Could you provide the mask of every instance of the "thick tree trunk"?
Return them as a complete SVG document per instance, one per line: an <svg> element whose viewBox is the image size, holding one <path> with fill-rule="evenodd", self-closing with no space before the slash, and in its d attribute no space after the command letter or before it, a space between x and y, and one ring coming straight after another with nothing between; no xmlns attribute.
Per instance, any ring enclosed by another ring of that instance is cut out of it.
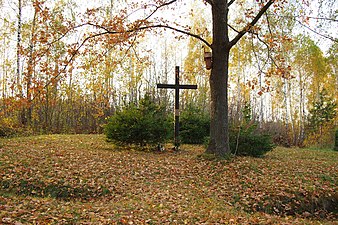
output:
<svg viewBox="0 0 338 225"><path fill-rule="evenodd" d="M217 155L215 156L223 157L231 152L229 146L228 121L228 79L229 57L230 50L259 20L262 16L275 1L276 0L269 0L261 9L253 19L243 30L239 31L235 38L230 41L228 33L228 16L229 6L235 2L235 0L207 0L210 4L212 8L213 30L213 39L212 48L213 54L212 58L213 62L210 79L211 99L211 113L210 136L210 142L206 152L209 153Z"/></svg>
<svg viewBox="0 0 338 225"><path fill-rule="evenodd" d="M227 0L215 0L212 5L213 25L213 39L212 50L213 54L212 56L213 64L210 79L211 101L211 113L210 136L210 142L206 152L222 157L230 153L228 129L228 93L227 89L228 83L228 69L230 46L228 34L227 20L228 12Z"/></svg>

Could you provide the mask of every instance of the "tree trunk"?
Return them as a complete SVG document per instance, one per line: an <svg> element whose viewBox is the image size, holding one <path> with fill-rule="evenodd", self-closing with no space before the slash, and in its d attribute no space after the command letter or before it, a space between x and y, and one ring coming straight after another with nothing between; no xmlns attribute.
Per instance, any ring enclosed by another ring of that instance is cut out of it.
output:
<svg viewBox="0 0 338 225"><path fill-rule="evenodd" d="M21 38L22 20L22 1L20 0L18 0L18 14L17 33L17 43L16 67L16 77L17 93L18 95L22 96L21 81L21 77L20 65L21 55L20 51L21 43Z"/></svg>
<svg viewBox="0 0 338 225"><path fill-rule="evenodd" d="M8 69L5 65L5 59L7 58L6 54L7 54L5 46L6 46L6 42L7 38L5 35L3 38L3 53L2 57L3 61L1 62L2 66L2 85L1 83L2 89L2 100L4 100L7 96L6 97L7 91L7 81L6 83L7 77L7 73ZM4 111L6 111L5 108L6 105L3 101L3 106Z"/></svg>
<svg viewBox="0 0 338 225"><path fill-rule="evenodd" d="M210 116L211 114L210 135L210 142L206 152L222 157L230 153L228 129L228 93L227 89L228 85L228 70L230 46L227 23L228 11L227 0L215 0L212 5L213 25L213 40L212 49L213 53L212 58L213 63L210 77L211 103Z"/></svg>
<svg viewBox="0 0 338 225"><path fill-rule="evenodd" d="M17 20L18 18L17 29L17 41L16 46L17 44L16 55L16 79L17 91L17 95L23 98L22 86L21 81L21 62L20 64L21 58L21 52L20 47L21 49L22 33L21 35L22 27L22 1L20 0L18 0L18 13ZM27 123L26 116L25 118L26 112L26 107L27 106L23 105L19 113L19 118L20 122L22 125L26 125Z"/></svg>
<svg viewBox="0 0 338 225"><path fill-rule="evenodd" d="M239 31L235 38L230 41L228 31L228 17L229 5L233 4L235 0L227 1L229 0L206 0L211 4L213 25L213 42L211 47L213 52L212 61L212 67L210 79L211 101L211 106L210 113L211 117L210 132L210 142L206 153L210 153L219 157L223 157L230 153L228 128L229 124L228 115L228 79L229 57L230 50L259 20L262 16L275 1L276 0L270 0L264 5L253 19L243 30Z"/></svg>
<svg viewBox="0 0 338 225"><path fill-rule="evenodd" d="M28 103L26 115L25 115L27 122L28 125L31 125L32 115L33 110L32 99L32 94L31 90L33 74L35 69L34 61L33 57L34 45L34 40L36 25L37 12L35 7L34 11L34 15L32 23L31 34L30 44L29 49L29 57L27 67L26 82L26 87L27 103Z"/></svg>

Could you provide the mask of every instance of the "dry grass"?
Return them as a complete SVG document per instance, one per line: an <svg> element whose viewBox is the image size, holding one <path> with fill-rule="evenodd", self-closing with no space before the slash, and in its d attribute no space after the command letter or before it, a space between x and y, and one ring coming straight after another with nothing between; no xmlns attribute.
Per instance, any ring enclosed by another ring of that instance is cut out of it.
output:
<svg viewBox="0 0 338 225"><path fill-rule="evenodd" d="M279 148L269 153L263 158L237 158L231 161L210 161L198 157L204 150L199 146L182 146L182 151L178 153L168 152L156 153L117 149L105 142L104 135L52 135L9 139L1 139L2 145L0 149L0 223L17 224L334 224L338 218L337 211L338 152Z"/></svg>

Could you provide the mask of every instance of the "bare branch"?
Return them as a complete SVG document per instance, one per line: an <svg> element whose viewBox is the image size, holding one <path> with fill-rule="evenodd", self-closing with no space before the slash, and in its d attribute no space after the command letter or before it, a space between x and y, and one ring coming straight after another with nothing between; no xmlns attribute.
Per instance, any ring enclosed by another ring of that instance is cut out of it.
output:
<svg viewBox="0 0 338 225"><path fill-rule="evenodd" d="M111 31L105 27L103 27L99 25L88 23L86 24L89 25L93 26L97 28L103 29L105 31L109 34L129 33L145 30L156 28L160 28L169 29L174 31L180 33L193 37L201 41L209 47L211 47L211 44L200 36L201 35L194 34L184 30L167 25L160 24L156 25L150 25L137 27L133 29L122 31Z"/></svg>
<svg viewBox="0 0 338 225"><path fill-rule="evenodd" d="M65 32L62 34L57 38L52 41L47 43L47 45L51 46L52 45L58 42L62 39L66 37L67 34L76 29L87 25L89 24L81 24L70 28Z"/></svg>
<svg viewBox="0 0 338 225"><path fill-rule="evenodd" d="M331 37L320 33L317 31L313 29L308 26L307 26L300 21L298 20L294 20L297 22L302 26L306 28L312 32L320 36L330 40L334 42L337 42L338 44L338 39L336 38Z"/></svg>
<svg viewBox="0 0 338 225"><path fill-rule="evenodd" d="M236 0L230 0L228 4L228 6L232 5Z"/></svg>
<svg viewBox="0 0 338 225"><path fill-rule="evenodd" d="M204 0L204 2L205 2L211 5L211 6L215 4L214 3L213 0Z"/></svg>
<svg viewBox="0 0 338 225"><path fill-rule="evenodd" d="M231 25L229 23L228 26L229 27L234 31L237 33L240 33L240 31L239 31Z"/></svg>
<svg viewBox="0 0 338 225"><path fill-rule="evenodd" d="M268 53L268 57L277 68L279 68L278 64L276 62L271 55L271 51L270 47L264 40L260 38L258 34L253 34L253 33L251 34L256 35L257 39L265 45L267 49Z"/></svg>
<svg viewBox="0 0 338 225"><path fill-rule="evenodd" d="M254 50L252 50L254 54L255 58L257 62L256 64L257 64L259 72L262 73L264 73L263 69L267 63L268 60L266 60L265 64L262 69L259 58L257 52L256 52L254 47L256 46L254 46L253 37L251 40L252 49ZM269 60L269 56L270 56L268 53L268 58Z"/></svg>
<svg viewBox="0 0 338 225"><path fill-rule="evenodd" d="M275 1L276 0L269 0L259 12L256 16L243 30L239 32L236 36L230 43L230 47L234 46L251 28L252 27L257 23L262 16Z"/></svg>
<svg viewBox="0 0 338 225"><path fill-rule="evenodd" d="M338 39L327 35L322 34L310 27L306 25L302 22L301 21L296 19L296 18L300 18L302 16L287 16L279 15L275 13L274 14L270 14L266 13L266 15L269 27L270 33L271 33L268 17L268 15L271 15L283 18L290 18L297 22L298 23L302 26L314 33L320 36L330 40L334 42L338 42ZM306 18L312 19L323 20L335 22L338 22L338 20L329 18L317 17L308 17Z"/></svg>
<svg viewBox="0 0 338 225"><path fill-rule="evenodd" d="M251 34L251 35L255 35L259 41L263 43L267 48L268 54L268 58L270 58L273 63L277 68L279 67L271 55L271 50L269 46L264 40L260 38L259 34L250 30L247 32ZM269 22L268 15L265 16L268 18L266 18L268 22L268 27L270 34L272 33L271 30L270 24ZM240 33L240 31L239 31L232 26L228 24L229 27L234 31L238 33ZM252 46L254 46L253 43L252 41ZM259 71L263 72L262 70Z"/></svg>
<svg viewBox="0 0 338 225"><path fill-rule="evenodd" d="M304 16L296 15L292 16L284 15L279 15L275 13L271 14L270 12L269 15L271 15L283 18L294 18L292 19L299 18L305 18L317 20L322 20L334 22L338 22L338 20L336 19L324 17L320 17Z"/></svg>
<svg viewBox="0 0 338 225"><path fill-rule="evenodd" d="M150 16L149 14L145 19L146 20L153 16L158 10L164 7L174 3L178 1L179 0L172 0L168 2L158 6L157 5L155 9L151 14L150 12Z"/></svg>
<svg viewBox="0 0 338 225"><path fill-rule="evenodd" d="M270 35L272 35L271 24L270 26L270 21L269 17L267 13L265 13L267 23L268 27L268 28Z"/></svg>
<svg viewBox="0 0 338 225"><path fill-rule="evenodd" d="M335 22L338 22L338 20L337 19L322 17L311 17L309 16L306 18L318 20L323 20Z"/></svg>
<svg viewBox="0 0 338 225"><path fill-rule="evenodd" d="M191 33L187 31L183 30L167 25L157 24L159 25L151 25L137 28L133 30L127 31L125 32L132 32L144 30L156 28L160 28L169 29L174 31L180 33L193 37L201 41L209 47L211 48L211 44L200 36L196 34Z"/></svg>

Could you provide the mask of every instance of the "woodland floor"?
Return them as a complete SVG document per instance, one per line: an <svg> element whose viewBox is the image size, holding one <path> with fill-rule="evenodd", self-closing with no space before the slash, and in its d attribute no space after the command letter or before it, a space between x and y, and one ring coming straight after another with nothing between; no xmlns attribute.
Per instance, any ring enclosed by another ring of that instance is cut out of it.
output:
<svg viewBox="0 0 338 225"><path fill-rule="evenodd" d="M338 224L338 152L331 151L277 148L262 158L239 157L229 161L213 161L198 157L204 150L199 146L182 146L182 151L178 153L170 152L155 153L116 149L101 135L51 135L6 139L0 139L0 224L175 224Z"/></svg>

